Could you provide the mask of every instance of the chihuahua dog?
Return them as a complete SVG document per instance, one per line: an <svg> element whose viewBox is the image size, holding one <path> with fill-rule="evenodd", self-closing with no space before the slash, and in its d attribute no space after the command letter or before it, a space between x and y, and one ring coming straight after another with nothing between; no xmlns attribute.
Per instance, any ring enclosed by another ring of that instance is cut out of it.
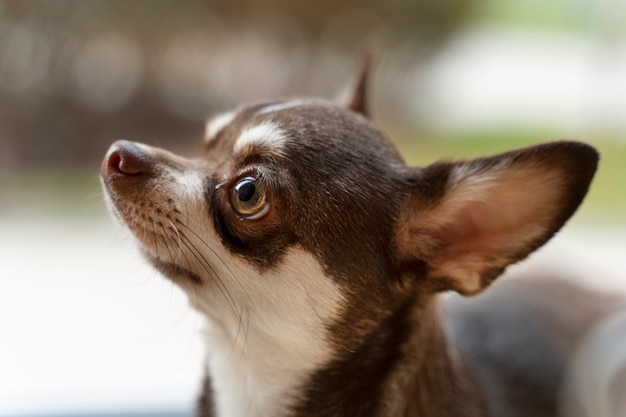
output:
<svg viewBox="0 0 626 417"><path fill-rule="evenodd" d="M408 167L394 146L369 119L366 92L368 64L363 65L346 106L310 97L270 101L240 107L209 120L199 155L188 158L139 143L118 140L110 148L102 163L101 176L112 213L131 231L147 261L186 292L192 306L206 318L206 377L199 402L199 417L407 416L553 416L560 375L570 345L601 313L577 291L539 281L499 283L484 296L466 298L441 296L448 291L471 297L484 291L509 265L518 262L549 240L573 214L587 193L599 156L590 145L569 141L546 143L493 156L456 162L438 162L424 168ZM584 323L561 326L570 319L550 314L557 294L566 294Z"/></svg>

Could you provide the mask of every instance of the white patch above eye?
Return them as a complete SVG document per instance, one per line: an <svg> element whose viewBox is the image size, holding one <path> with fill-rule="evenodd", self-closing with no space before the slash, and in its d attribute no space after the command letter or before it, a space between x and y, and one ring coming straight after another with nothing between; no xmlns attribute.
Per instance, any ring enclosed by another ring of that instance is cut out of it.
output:
<svg viewBox="0 0 626 417"><path fill-rule="evenodd" d="M261 147L271 149L269 150L280 152L285 144L287 137L285 133L276 122L266 121L254 126L244 129L236 141L234 147L234 152L239 152L249 147Z"/></svg>
<svg viewBox="0 0 626 417"><path fill-rule="evenodd" d="M295 100L290 100L282 102L269 105L264 107L258 111L255 115L258 116L280 111L307 104L308 101L304 99L293 99Z"/></svg>
<svg viewBox="0 0 626 417"><path fill-rule="evenodd" d="M237 112L232 112L224 113L212 118L207 122L205 130L205 134L204 139L207 143L213 140L218 133L229 124L233 121L237 114Z"/></svg>

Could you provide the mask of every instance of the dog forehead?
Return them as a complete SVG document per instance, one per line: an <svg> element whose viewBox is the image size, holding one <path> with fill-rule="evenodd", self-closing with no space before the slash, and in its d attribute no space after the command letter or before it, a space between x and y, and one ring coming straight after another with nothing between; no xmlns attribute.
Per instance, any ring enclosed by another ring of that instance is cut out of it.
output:
<svg viewBox="0 0 626 417"><path fill-rule="evenodd" d="M282 150L286 148L297 149L312 152L325 152L332 149L334 155L341 155L342 151L349 150L359 147L372 149L376 148L393 147L380 131L367 119L361 115L339 106L334 103L318 99L295 99L282 102L273 103L257 108L249 119L248 124L248 129L258 126L264 126L269 128L260 130L257 141L264 144L269 143L276 145L275 149Z"/></svg>
<svg viewBox="0 0 626 417"><path fill-rule="evenodd" d="M265 105L248 112L248 120L241 128L234 142L233 151L237 153L255 148L263 148L264 150L281 154L287 146L299 146L306 143L310 147L317 139L322 137L327 140L331 140L335 135L325 133L329 126L338 125L335 121L343 110L323 102L304 99L295 99ZM344 122L340 124L345 128L350 129L349 125Z"/></svg>
<svg viewBox="0 0 626 417"><path fill-rule="evenodd" d="M239 167L247 165L251 161L269 160L275 163L280 159L287 163L285 167L323 170L334 165L353 166L354 173L361 172L359 165L376 166L380 169L386 170L404 163L395 147L371 121L363 116L331 102L315 98L294 98L244 106L230 112L220 114L207 123L205 142L208 156L230 162L230 167Z"/></svg>
<svg viewBox="0 0 626 417"><path fill-rule="evenodd" d="M304 106L313 100L299 98L295 99L283 100L243 106L231 111L220 113L210 118L205 125L204 144L211 147L218 141L224 142L221 138L226 138L226 149L230 152L238 153L251 150L258 147L262 147L266 150L280 150L290 135L285 133L293 128L286 117L275 118L277 114L287 112L297 107Z"/></svg>
<svg viewBox="0 0 626 417"><path fill-rule="evenodd" d="M231 126L237 126L240 128L252 125L266 118L266 116L308 104L318 100L303 98L296 98L294 99L278 100L242 106L229 111L219 113L209 118L206 122L204 140L206 142L210 142L215 139L221 131Z"/></svg>

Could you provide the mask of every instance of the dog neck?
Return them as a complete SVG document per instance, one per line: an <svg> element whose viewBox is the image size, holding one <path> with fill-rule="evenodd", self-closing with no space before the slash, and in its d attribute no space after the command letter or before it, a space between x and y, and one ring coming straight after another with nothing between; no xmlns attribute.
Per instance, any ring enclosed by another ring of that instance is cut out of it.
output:
<svg viewBox="0 0 626 417"><path fill-rule="evenodd" d="M411 300L390 316L368 341L357 352L343 352L342 358L315 375L307 393L308 401L304 403L297 416L415 416L426 417L461 416L487 416L480 393L471 374L453 347L448 344L442 323L439 296L430 296L422 300Z"/></svg>
<svg viewBox="0 0 626 417"><path fill-rule="evenodd" d="M229 293L240 302L231 306L219 292L209 291L196 299L195 307L209 319L206 340L208 347L208 373L213 394L212 407L216 416L240 417L271 416L277 417L293 415L291 411L297 404L309 377L318 369L325 367L333 356L332 344L321 335L330 322L330 318L340 302L340 294L333 281L320 279L323 272L315 258L300 251L293 250L285 257L281 267L249 280L246 288L234 286L229 288ZM268 292L269 282L273 283L272 290Z"/></svg>
<svg viewBox="0 0 626 417"><path fill-rule="evenodd" d="M416 416L425 417L464 416L486 416L483 401L470 373L453 347L448 344L442 322L438 296L431 296L425 300L408 302L389 317L378 330L357 350L349 351L346 347L322 364L312 353L311 346L296 352L297 346L273 345L253 346L263 336L250 327L245 354L223 343L221 348L215 344L215 332L208 337L215 350L210 354L208 364L215 416L291 416L295 417L324 416Z"/></svg>
<svg viewBox="0 0 626 417"><path fill-rule="evenodd" d="M447 339L443 323L440 295L429 297L423 304L413 307L409 313L409 336L401 348L400 355L382 389L380 409L379 416L409 416L432 417L455 416L486 416L487 414L482 396L472 374L463 361L456 349Z"/></svg>

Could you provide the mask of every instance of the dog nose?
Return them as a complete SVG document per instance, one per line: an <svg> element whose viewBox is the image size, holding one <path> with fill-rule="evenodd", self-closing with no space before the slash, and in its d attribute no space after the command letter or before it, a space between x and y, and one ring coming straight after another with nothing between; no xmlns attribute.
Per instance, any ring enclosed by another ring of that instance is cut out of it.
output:
<svg viewBox="0 0 626 417"><path fill-rule="evenodd" d="M133 142L125 140L119 140L112 144L102 164L101 171L102 175L106 177L116 174L131 176L137 176L149 173L153 163L151 155L137 144Z"/></svg>

